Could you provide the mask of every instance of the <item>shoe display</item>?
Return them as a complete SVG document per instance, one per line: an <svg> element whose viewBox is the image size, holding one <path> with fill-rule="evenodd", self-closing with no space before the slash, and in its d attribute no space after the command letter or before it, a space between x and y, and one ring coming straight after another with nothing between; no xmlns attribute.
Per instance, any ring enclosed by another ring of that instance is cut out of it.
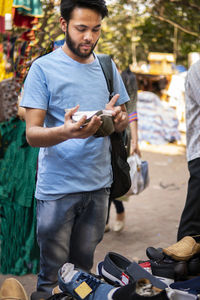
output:
<svg viewBox="0 0 200 300"><path fill-rule="evenodd" d="M24 288L20 282L14 278L7 278L3 283L0 290L0 299L4 299L8 300L12 299L19 300L28 300L28 297L26 292Z"/></svg>
<svg viewBox="0 0 200 300"><path fill-rule="evenodd" d="M176 243L166 248L163 248L163 252L175 260L180 261L186 261L192 258L195 254L200 253L200 243L198 243L190 236L186 236Z"/></svg>
<svg viewBox="0 0 200 300"><path fill-rule="evenodd" d="M109 252L105 257L104 261L99 263L97 266L97 274L102 276L106 281L112 284L117 284L122 286L137 281L140 279L147 279L156 287L162 289L166 289L167 285L148 272L135 262L132 262L128 260L128 259L117 253L111 252Z"/></svg>
<svg viewBox="0 0 200 300"><path fill-rule="evenodd" d="M113 231L115 232L119 232L123 230L125 225L125 221L123 220L124 221L116 220L113 226Z"/></svg>
<svg viewBox="0 0 200 300"><path fill-rule="evenodd" d="M73 264L67 263L59 270L58 275L59 288L64 292L67 292L71 294L74 298L79 300L84 299L91 300L95 298L95 300L98 300L107 299L109 293L110 296L113 292L117 289L110 285L85 272L84 271L75 269ZM95 292L95 296L94 295Z"/></svg>

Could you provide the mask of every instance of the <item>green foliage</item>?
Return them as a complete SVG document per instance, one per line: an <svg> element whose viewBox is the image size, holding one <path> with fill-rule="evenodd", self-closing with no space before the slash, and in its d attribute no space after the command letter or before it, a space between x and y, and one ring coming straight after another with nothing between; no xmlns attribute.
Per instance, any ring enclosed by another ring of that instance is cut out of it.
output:
<svg viewBox="0 0 200 300"><path fill-rule="evenodd" d="M112 55L120 69L126 68L128 64L132 64L133 60L133 46L136 46L136 53L137 61L147 59L148 52L166 52L171 53L175 52L177 55L177 63L181 63L187 66L188 53L193 52L200 52L199 34L200 24L200 2L195 0L117 0L109 6L109 17L105 21L102 32L102 37L99 42L98 51ZM175 39L174 34L175 26L177 29L177 35Z"/></svg>

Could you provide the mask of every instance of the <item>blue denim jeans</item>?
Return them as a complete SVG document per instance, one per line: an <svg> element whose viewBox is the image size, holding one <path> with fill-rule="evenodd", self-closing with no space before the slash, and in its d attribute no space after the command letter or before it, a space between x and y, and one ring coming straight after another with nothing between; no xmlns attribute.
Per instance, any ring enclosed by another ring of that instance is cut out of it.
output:
<svg viewBox="0 0 200 300"><path fill-rule="evenodd" d="M52 288L57 285L57 274L60 267L67 262L73 263L76 267L88 272L92 269L93 263L94 252L97 245L103 238L104 231L108 209L108 202L110 191L110 189L105 188L96 191L71 194L69 194L60 199L47 201L41 200L37 200L37 236L40 249L40 272L38 276L37 290L42 291L51 292Z"/></svg>

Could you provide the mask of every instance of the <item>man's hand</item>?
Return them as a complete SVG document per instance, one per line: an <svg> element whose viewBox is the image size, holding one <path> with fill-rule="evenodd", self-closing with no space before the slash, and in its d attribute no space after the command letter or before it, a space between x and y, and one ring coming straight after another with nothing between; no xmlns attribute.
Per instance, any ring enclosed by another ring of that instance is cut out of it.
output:
<svg viewBox="0 0 200 300"><path fill-rule="evenodd" d="M119 94L115 94L117 95L113 96L109 103L106 105L106 109L108 110L112 110L113 111L113 115L114 119L115 130L120 132L121 131L122 131L127 127L128 123L128 115L126 111L126 108L124 104L119 106L115 106L116 103L119 97Z"/></svg>
<svg viewBox="0 0 200 300"><path fill-rule="evenodd" d="M73 138L86 138L95 134L99 127L101 126L102 122L100 117L96 116L96 115L92 117L91 121L85 125L84 124L86 120L87 117L85 116L82 117L79 121L75 122L72 119L73 114L78 110L79 106L78 104L75 108L73 108L70 110L65 114L65 118L63 130L63 135L64 135L66 139Z"/></svg>
<svg viewBox="0 0 200 300"><path fill-rule="evenodd" d="M28 143L33 147L47 147L55 145L60 143L66 140L74 138L79 138L83 139L93 135L102 124L100 117L94 116L88 124L84 125L87 116L83 116L77 123L72 120L72 115L78 110L79 106L74 107L70 111L65 114L64 124L60 126L54 127L44 127L44 122L46 114L46 110L27 108L26 111L26 135Z"/></svg>

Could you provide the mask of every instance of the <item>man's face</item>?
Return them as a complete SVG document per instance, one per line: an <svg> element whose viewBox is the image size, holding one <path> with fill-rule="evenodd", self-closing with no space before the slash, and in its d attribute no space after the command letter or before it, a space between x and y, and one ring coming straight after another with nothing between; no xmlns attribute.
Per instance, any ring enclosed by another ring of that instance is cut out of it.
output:
<svg viewBox="0 0 200 300"><path fill-rule="evenodd" d="M83 8L75 8L72 13L71 18L68 24L67 23L65 28L66 36L66 44L68 49L71 53L72 57L74 56L82 59L87 58L90 56L97 43L100 36L101 30L101 22L102 18L100 14L94 10Z"/></svg>

